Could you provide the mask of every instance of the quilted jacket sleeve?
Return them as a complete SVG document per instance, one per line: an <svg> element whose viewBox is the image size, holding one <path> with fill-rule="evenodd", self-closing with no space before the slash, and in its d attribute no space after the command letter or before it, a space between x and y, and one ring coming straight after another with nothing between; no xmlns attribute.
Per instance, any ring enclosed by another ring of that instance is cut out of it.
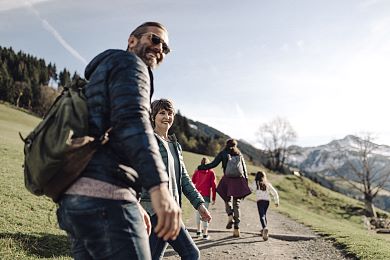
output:
<svg viewBox="0 0 390 260"><path fill-rule="evenodd" d="M143 187L148 189L163 182L168 181L164 165L161 158L149 118L150 104L150 82L148 70L141 60L134 55L122 55L115 60L115 66L112 66L108 81L108 94L110 105L110 122L113 129L110 135L110 143L116 153L127 164L138 172L140 181Z"/></svg>

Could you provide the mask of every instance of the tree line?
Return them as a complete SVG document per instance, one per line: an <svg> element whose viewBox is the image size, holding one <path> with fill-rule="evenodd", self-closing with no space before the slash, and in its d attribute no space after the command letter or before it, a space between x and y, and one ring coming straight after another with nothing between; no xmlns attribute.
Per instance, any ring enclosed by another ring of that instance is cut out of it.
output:
<svg viewBox="0 0 390 260"><path fill-rule="evenodd" d="M66 68L58 72L55 64L51 62L47 64L45 60L20 51L16 52L10 46L9 48L0 46L0 100L7 102L17 107L26 109L39 116L43 116L47 111L64 86L70 83L74 78L79 76L75 71L72 75ZM208 155L215 156L224 145L225 139L221 136L210 136L199 133L195 133L191 128L187 118L183 116L178 112L176 116L174 124L171 129L171 133L175 133L184 150Z"/></svg>
<svg viewBox="0 0 390 260"><path fill-rule="evenodd" d="M10 47L0 47L0 100L8 102L18 107L29 110L42 117L61 90L61 87L69 83L74 77L78 76L75 71L73 75L65 68L58 72L55 64L51 62L47 64L44 59L38 58L20 51L16 52ZM56 88L48 86L51 81Z"/></svg>
<svg viewBox="0 0 390 260"><path fill-rule="evenodd" d="M174 123L170 129L169 133L175 135L181 145L183 150L205 155L214 156L224 148L226 140L228 136L220 134L206 134L199 130L194 128L194 125L190 124L189 120L178 111L175 117Z"/></svg>

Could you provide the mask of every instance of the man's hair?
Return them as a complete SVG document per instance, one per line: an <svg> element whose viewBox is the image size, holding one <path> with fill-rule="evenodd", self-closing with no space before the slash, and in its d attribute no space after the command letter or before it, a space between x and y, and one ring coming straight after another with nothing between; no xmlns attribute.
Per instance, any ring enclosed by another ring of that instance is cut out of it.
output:
<svg viewBox="0 0 390 260"><path fill-rule="evenodd" d="M157 27L167 32L168 32L166 28L160 23L156 22L146 22L140 25L135 29L131 32L130 36L133 36L137 38L144 34L148 32L148 27ZM129 50L129 46L128 44L126 50Z"/></svg>
<svg viewBox="0 0 390 260"><path fill-rule="evenodd" d="M161 23L155 22L146 22L142 24L135 29L133 31L130 35L132 35L136 37L138 37L143 34L147 32L147 28L150 27L157 27L167 32L167 30Z"/></svg>
<svg viewBox="0 0 390 260"><path fill-rule="evenodd" d="M158 112L163 109L169 111L173 111L171 112L175 113L175 111L172 100L166 99L160 99L152 102L151 107L151 119L153 127L155 127L155 119Z"/></svg>

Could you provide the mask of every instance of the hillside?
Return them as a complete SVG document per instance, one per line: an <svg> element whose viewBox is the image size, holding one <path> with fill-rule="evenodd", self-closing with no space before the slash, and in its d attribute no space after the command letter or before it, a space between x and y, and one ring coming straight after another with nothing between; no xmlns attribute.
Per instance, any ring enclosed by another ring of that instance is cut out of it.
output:
<svg viewBox="0 0 390 260"><path fill-rule="evenodd" d="M55 206L48 198L32 196L24 187L22 165L23 154L22 149L22 143L18 135L19 130L24 136L38 123L39 119L25 113L0 104L0 162L2 166L0 170L0 199L2 210L0 217L0 259L70 259L69 245L65 233L58 228L55 213ZM390 259L390 238L365 229L362 223L361 213L363 204L322 187L305 178L299 178L294 176L280 175L269 172L269 178L279 191L281 199L281 206L277 210L308 225L322 234L327 236L351 255L355 255L362 259ZM190 175L199 163L202 155L185 152L183 157ZM193 211L185 199L184 217L192 216ZM254 172L261 168L249 165L249 171ZM222 173L219 166L216 170L219 179Z"/></svg>
<svg viewBox="0 0 390 260"><path fill-rule="evenodd" d="M195 135L203 136L212 139L221 139L221 147L223 147L224 143L227 139L231 137L208 125L200 122L189 119L188 118L188 122L191 128L191 132ZM256 165L264 165L266 162L266 158L264 152L261 150L256 148L244 140L238 140L238 146L242 153L245 155L246 159Z"/></svg>

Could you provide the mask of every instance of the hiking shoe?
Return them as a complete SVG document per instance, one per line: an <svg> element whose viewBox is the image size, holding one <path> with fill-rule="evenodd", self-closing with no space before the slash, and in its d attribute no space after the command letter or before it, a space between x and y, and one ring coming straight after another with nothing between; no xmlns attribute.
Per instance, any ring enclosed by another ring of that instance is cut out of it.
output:
<svg viewBox="0 0 390 260"><path fill-rule="evenodd" d="M234 228L233 235L233 237L240 237L240 230L238 228Z"/></svg>
<svg viewBox="0 0 390 260"><path fill-rule="evenodd" d="M268 230L266 227L263 231L262 236L265 242L266 241L268 240Z"/></svg>
<svg viewBox="0 0 390 260"><path fill-rule="evenodd" d="M198 231L196 232L196 236L197 238L201 237L202 233L203 232Z"/></svg>
<svg viewBox="0 0 390 260"><path fill-rule="evenodd" d="M260 236L264 235L263 234L263 229L261 229L260 232Z"/></svg>
<svg viewBox="0 0 390 260"><path fill-rule="evenodd" d="M226 229L231 229L233 225L233 216L232 215L228 215L228 222L226 226Z"/></svg>
<svg viewBox="0 0 390 260"><path fill-rule="evenodd" d="M210 236L208 235L203 235L203 239L205 240L209 240L210 238Z"/></svg>
<svg viewBox="0 0 390 260"><path fill-rule="evenodd" d="M232 229L233 223L233 221L229 221L226 226L226 229Z"/></svg>

